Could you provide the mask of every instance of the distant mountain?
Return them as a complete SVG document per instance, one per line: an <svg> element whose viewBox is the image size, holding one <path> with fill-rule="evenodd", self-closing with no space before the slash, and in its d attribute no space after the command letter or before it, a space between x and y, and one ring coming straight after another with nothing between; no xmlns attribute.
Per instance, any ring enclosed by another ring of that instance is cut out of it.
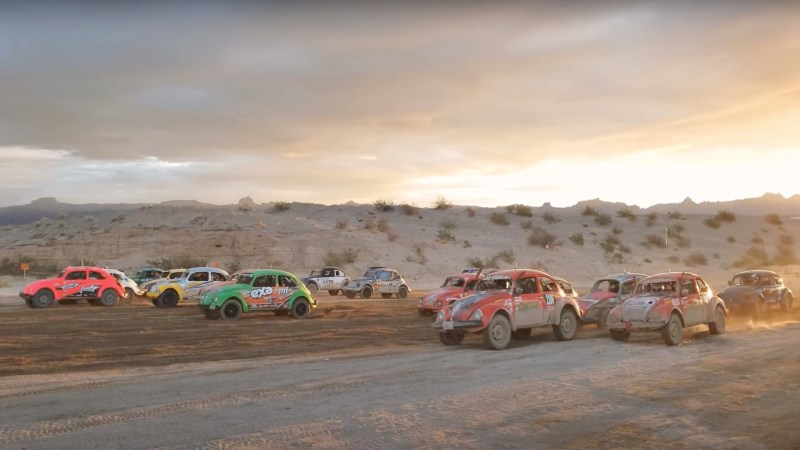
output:
<svg viewBox="0 0 800 450"><path fill-rule="evenodd" d="M143 206L143 204L100 204L96 203L82 204L71 204L58 202L54 197L47 197L35 200L27 205L21 205L5 207L0 207L0 225L14 225L34 222L43 218L52 219L58 218L60 214L77 215L94 214L107 211L119 211L132 210Z"/></svg>

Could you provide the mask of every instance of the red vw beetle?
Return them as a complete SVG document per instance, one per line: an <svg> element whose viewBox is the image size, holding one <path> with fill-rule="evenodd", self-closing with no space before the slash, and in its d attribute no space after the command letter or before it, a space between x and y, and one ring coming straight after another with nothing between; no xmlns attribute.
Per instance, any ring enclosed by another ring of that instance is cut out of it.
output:
<svg viewBox="0 0 800 450"><path fill-rule="evenodd" d="M620 305L611 310L608 316L607 323L612 339L623 341L628 341L631 331L642 330L659 331L665 343L670 346L678 345L683 338L682 328L700 324L707 324L712 335L721 334L725 331L727 311L724 301L715 295L706 282L696 274L688 272L669 272L650 276L640 281L635 294Z"/></svg>
<svg viewBox="0 0 800 450"><path fill-rule="evenodd" d="M87 266L68 267L54 278L40 280L26 285L20 295L29 307L36 308L44 308L53 304L54 300L60 303L73 303L80 299L86 299L91 305L114 306L120 297L124 297L125 293L116 279L103 268Z"/></svg>
<svg viewBox="0 0 800 450"><path fill-rule="evenodd" d="M512 338L525 338L530 336L533 327L551 325L557 340L571 340L577 331L580 310L576 300L566 295L554 277L546 273L530 269L514 269L494 272L480 280L475 293L455 302L439 311L432 327L438 331L440 341L446 345L457 345L461 343L466 333L481 333L488 348L499 350L506 348Z"/></svg>
<svg viewBox="0 0 800 450"><path fill-rule="evenodd" d="M445 306L452 304L455 301L474 292L478 281L484 277L479 273L459 273L459 274L447 277L440 288L429 292L420 298L418 306L419 315L422 316L434 315Z"/></svg>

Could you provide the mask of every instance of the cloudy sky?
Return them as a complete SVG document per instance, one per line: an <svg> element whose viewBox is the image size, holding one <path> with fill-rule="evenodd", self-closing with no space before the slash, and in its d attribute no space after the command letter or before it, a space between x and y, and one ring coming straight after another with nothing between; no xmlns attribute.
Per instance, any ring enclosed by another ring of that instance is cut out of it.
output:
<svg viewBox="0 0 800 450"><path fill-rule="evenodd" d="M153 3L106 6L102 3L26 2L3 4L0 31L0 205L22 204L49 195L66 202L153 202L185 198L226 205L248 195L257 202L298 201L331 204L385 199L427 206L441 194L454 203L491 206L515 203L567 206L592 197L644 206L665 202L727 200L775 192L790 196L800 191L800 6L789 1L503 2L380 5L368 2L204 3L199 2Z"/></svg>

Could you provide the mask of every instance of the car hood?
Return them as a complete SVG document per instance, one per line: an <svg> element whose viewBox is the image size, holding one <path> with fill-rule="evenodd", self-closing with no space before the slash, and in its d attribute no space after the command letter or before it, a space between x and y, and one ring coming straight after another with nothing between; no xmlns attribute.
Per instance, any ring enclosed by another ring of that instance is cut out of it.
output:
<svg viewBox="0 0 800 450"><path fill-rule="evenodd" d="M428 292L425 298L430 299L434 299L438 298L451 296L455 295L459 295L463 293L463 288L455 287L441 287L437 289Z"/></svg>
<svg viewBox="0 0 800 450"><path fill-rule="evenodd" d="M596 291L598 292L593 292L586 295L578 299L581 303L585 303L584 302L593 304L612 299L617 297L617 294L609 292Z"/></svg>
<svg viewBox="0 0 800 450"><path fill-rule="evenodd" d="M454 302L450 307L452 320L468 320L469 317L472 311L484 305L507 299L511 299L510 293L506 291L497 291L493 292L483 292L470 295Z"/></svg>
<svg viewBox="0 0 800 450"><path fill-rule="evenodd" d="M757 288L753 286L736 285L734 286L730 286L725 289L718 294L718 296L724 299L732 299L744 296L747 296L757 291Z"/></svg>
<svg viewBox="0 0 800 450"><path fill-rule="evenodd" d="M652 307L657 304L663 299L677 299L677 297L663 297L648 295L638 296L629 298L622 305L622 317L623 321L643 321Z"/></svg>
<svg viewBox="0 0 800 450"><path fill-rule="evenodd" d="M55 278L50 278L48 279L44 279L33 282L27 285L23 289L23 293L33 293L37 291L42 288L46 287L51 286L59 280Z"/></svg>

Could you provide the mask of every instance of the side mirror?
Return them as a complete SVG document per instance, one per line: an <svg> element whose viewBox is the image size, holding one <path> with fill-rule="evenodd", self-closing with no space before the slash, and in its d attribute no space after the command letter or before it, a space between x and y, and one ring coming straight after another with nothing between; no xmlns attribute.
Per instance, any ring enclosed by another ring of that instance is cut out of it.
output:
<svg viewBox="0 0 800 450"><path fill-rule="evenodd" d="M727 284L728 286L732 286L733 285L733 281L732 280L728 280Z"/></svg>

